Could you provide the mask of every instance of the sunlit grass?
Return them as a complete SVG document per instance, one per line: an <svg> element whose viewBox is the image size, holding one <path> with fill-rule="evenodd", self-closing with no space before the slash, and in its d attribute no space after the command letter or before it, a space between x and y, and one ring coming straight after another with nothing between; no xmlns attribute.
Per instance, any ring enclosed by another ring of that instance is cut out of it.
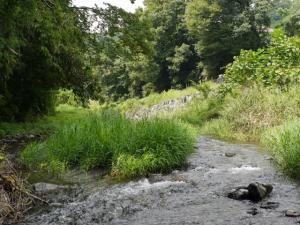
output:
<svg viewBox="0 0 300 225"><path fill-rule="evenodd" d="M185 161L187 156L192 152L195 141L195 134L193 129L183 123L168 119L162 119L154 118L147 120L131 121L113 110L91 113L72 124L69 124L60 129L44 143L35 143L28 146L22 153L22 160L30 168L45 170L52 173L64 173L66 169L70 169L79 167L85 170L100 168L111 169L113 175L123 178L128 178L144 176L154 172L163 172L171 169L180 167Z"/></svg>

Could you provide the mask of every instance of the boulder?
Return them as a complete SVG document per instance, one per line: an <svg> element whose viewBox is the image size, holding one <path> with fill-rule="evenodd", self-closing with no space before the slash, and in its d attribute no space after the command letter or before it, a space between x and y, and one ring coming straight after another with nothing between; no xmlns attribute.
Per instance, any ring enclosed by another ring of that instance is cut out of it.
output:
<svg viewBox="0 0 300 225"><path fill-rule="evenodd" d="M225 156L230 158L236 156L236 153L231 152L227 152L226 151Z"/></svg>
<svg viewBox="0 0 300 225"><path fill-rule="evenodd" d="M240 187L235 189L234 189L229 192L228 195L229 198L237 200L244 200L248 199L249 192L247 188L248 187Z"/></svg>
<svg viewBox="0 0 300 225"><path fill-rule="evenodd" d="M271 193L273 189L272 185L267 184L267 185L256 182L254 183L249 184L248 188L247 188L249 192L248 197L249 200L256 202L258 202L262 200L266 197Z"/></svg>
<svg viewBox="0 0 300 225"><path fill-rule="evenodd" d="M297 212L293 210L288 210L285 212L285 216L290 217L300 217L300 212Z"/></svg>
<svg viewBox="0 0 300 225"><path fill-rule="evenodd" d="M272 185L267 184L263 184L256 182L257 183L252 183L247 186L249 187L239 187L234 189L229 192L227 196L232 199L239 200L250 200L254 202L258 202L262 200L268 196L272 191L273 189ZM277 205L273 204L274 205L270 204L265 207L274 207Z"/></svg>

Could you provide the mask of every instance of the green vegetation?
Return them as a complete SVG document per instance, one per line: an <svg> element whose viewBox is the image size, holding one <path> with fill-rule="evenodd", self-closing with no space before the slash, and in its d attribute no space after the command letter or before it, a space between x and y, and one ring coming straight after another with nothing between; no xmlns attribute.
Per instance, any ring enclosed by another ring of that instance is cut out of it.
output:
<svg viewBox="0 0 300 225"><path fill-rule="evenodd" d="M147 175L154 172L163 172L168 171L173 168L178 168L184 163L187 156L192 152L195 139L194 131L186 125L182 123L164 119L156 119L144 120L135 122L125 118L116 112L110 110L94 113L90 113L76 123L69 124L60 129L44 143L35 143L28 146L22 153L22 158L24 163L31 168L42 169L56 174L63 173L66 169L79 167L86 170L96 168L100 168L111 169L113 175L123 178L132 178Z"/></svg>
<svg viewBox="0 0 300 225"><path fill-rule="evenodd" d="M185 20L189 31L196 40L196 48L198 52L203 58L202 62L204 67L203 75L210 77L215 77L224 72L224 67L233 60L233 57L239 54L241 49L256 49L265 45L269 34L264 28L270 26L270 18L267 13L271 7L271 1L265 0L245 0L241 1L223 0L191 0L187 7ZM251 5L255 5L255 7L251 7Z"/></svg>
<svg viewBox="0 0 300 225"><path fill-rule="evenodd" d="M267 148L272 153L280 167L285 171L291 175L295 177L299 178L300 160L300 123L299 119L294 121L286 123L280 126L271 129L266 132L263 136L262 141Z"/></svg>
<svg viewBox="0 0 300 225"><path fill-rule="evenodd" d="M297 38L288 38L283 34L281 30L275 30L272 35L272 43L266 48L261 48L256 51L246 50L242 50L240 56L235 57L235 61L227 67L226 74L226 82L232 85L234 84L251 86L253 83L264 84L265 86L276 85L284 88L299 81L299 76L300 70L299 66L300 56L300 40Z"/></svg>
<svg viewBox="0 0 300 225"><path fill-rule="evenodd" d="M298 165L297 141L299 130L297 126L286 122L299 120L300 112L300 77L299 0L246 0L242 1L220 0L145 0L145 8L130 13L118 7L108 4L104 7L78 7L68 0L34 1L0 0L0 126L0 139L6 135L43 133L51 136L45 142L30 144L22 154L23 162L29 167L59 174L66 170L79 167L86 170L98 167L108 169L112 175L122 178L145 176L153 172L162 172L181 166L193 148L194 132L190 127L196 127L203 134L229 140L250 141L260 142L262 135L265 144L285 170L294 175ZM195 98L185 107L163 116L159 114L147 120L134 121L124 117L166 101L183 97L191 94ZM221 85L212 84L209 80L225 73L225 82Z"/></svg>
<svg viewBox="0 0 300 225"><path fill-rule="evenodd" d="M140 99L129 99L123 102L119 103L117 107L123 112L135 112L139 110L144 108L148 108L157 104L159 104L166 101L172 100L189 95L194 95L198 93L197 89L195 87L192 87L181 90L177 90L173 89L160 93L154 93L144 98Z"/></svg>
<svg viewBox="0 0 300 225"><path fill-rule="evenodd" d="M66 105L61 105L56 108L55 114L41 117L33 121L19 122L0 122L0 138L6 135L12 135L35 134L39 134L48 135L55 132L58 129L66 124L70 123L74 123L83 118L88 114L87 110L82 108Z"/></svg>

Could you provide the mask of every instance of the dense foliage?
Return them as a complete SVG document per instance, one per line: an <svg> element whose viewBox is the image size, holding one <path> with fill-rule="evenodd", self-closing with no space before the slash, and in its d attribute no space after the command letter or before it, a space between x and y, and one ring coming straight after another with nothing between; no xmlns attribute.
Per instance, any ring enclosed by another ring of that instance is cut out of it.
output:
<svg viewBox="0 0 300 225"><path fill-rule="evenodd" d="M0 69L1 73L0 92L0 120L20 120L51 111L52 94L61 88L73 89L79 100L93 98L101 102L118 101L134 97L143 97L155 92L160 92L173 88L182 89L204 78L213 78L224 72L225 68L242 49L256 49L268 44L270 22L276 18L281 21L292 3L287 4L281 1L257 0L238 1L176 0L145 0L145 8L132 13L127 12L120 8L107 4L101 8L96 6L92 8L74 6L71 0L17 1L1 1L0 8ZM288 29L297 27L297 14L285 25L288 35L298 34L296 30Z"/></svg>
<svg viewBox="0 0 300 225"><path fill-rule="evenodd" d="M81 21L80 15L76 9L70 7L70 1L66 0L60 1L38 1L32 0L20 1L14 0L10 1L0 0L0 75L0 120L24 119L31 115L41 114L47 112L51 109L52 91L60 87L72 88L79 94L83 94L86 84L89 79L89 69L84 62L85 56L85 29L87 29Z"/></svg>
<svg viewBox="0 0 300 225"><path fill-rule="evenodd" d="M283 26L285 31L288 36L300 36L300 1L298 0L293 0L290 8L288 12L283 20Z"/></svg>
<svg viewBox="0 0 300 225"><path fill-rule="evenodd" d="M279 29L273 33L272 41L269 47L256 50L258 51L248 50L242 50L240 56L235 57L234 63L228 66L225 75L226 82L231 84L250 85L254 83L262 83L267 86L272 85L276 85L285 88L299 81L300 67L300 40L296 38L287 38Z"/></svg>
<svg viewBox="0 0 300 225"><path fill-rule="evenodd" d="M170 87L177 88L183 88L189 85L193 81L199 81L201 72L197 67L199 62L199 58L196 53L194 45L195 42L189 34L184 20L184 16L187 4L185 0L169 0L165 1L157 0L146 0L145 3L146 8L145 15L150 18L154 30L155 38L154 46L156 51L155 60L159 67L158 79L156 83L156 86L159 91L169 89Z"/></svg>
<svg viewBox="0 0 300 225"><path fill-rule="evenodd" d="M100 101L106 101L124 99L131 97L142 97L155 90L154 85L157 79L158 67L154 61L154 51L152 42L154 38L150 28L150 21L139 12L135 14L129 13L115 6L107 5L106 9L98 8L93 9L91 13L92 17L90 18L96 25L91 35L94 39L92 55L95 75L98 79L98 89L96 95Z"/></svg>
<svg viewBox="0 0 300 225"><path fill-rule="evenodd" d="M204 74L209 77L215 77L219 74L224 72L224 67L233 60L234 56L239 55L241 49L256 49L267 44L268 36L268 29L270 25L270 18L267 13L271 6L271 1L267 0L256 0L236 1L228 0L224 1L218 0L192 0L189 4L186 13L186 22L190 33L194 36L197 41L196 47L198 52L202 59L205 69Z"/></svg>

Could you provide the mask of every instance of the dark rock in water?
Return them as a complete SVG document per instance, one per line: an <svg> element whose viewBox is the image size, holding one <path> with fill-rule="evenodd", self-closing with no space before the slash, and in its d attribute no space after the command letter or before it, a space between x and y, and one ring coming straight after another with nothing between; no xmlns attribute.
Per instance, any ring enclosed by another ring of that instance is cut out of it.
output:
<svg viewBox="0 0 300 225"><path fill-rule="evenodd" d="M300 217L300 212L297 212L293 210L288 210L285 212L285 216L290 217Z"/></svg>
<svg viewBox="0 0 300 225"><path fill-rule="evenodd" d="M258 209L253 207L254 208L252 208L246 212L249 213L247 214L253 215L253 216L258 214L259 213Z"/></svg>
<svg viewBox="0 0 300 225"><path fill-rule="evenodd" d="M230 152L226 152L225 155L227 157L232 157L236 156L236 153Z"/></svg>
<svg viewBox="0 0 300 225"><path fill-rule="evenodd" d="M243 200L248 199L249 192L247 188L248 187L240 187L235 189L234 189L228 193L228 197L232 199L239 200Z"/></svg>
<svg viewBox="0 0 300 225"><path fill-rule="evenodd" d="M277 202L265 202L267 203L262 203L260 207L260 208L267 209L274 209L278 208L280 204Z"/></svg>
<svg viewBox="0 0 300 225"><path fill-rule="evenodd" d="M249 192L248 197L249 200L256 202L263 200L266 197L271 193L273 189L272 185L267 185L256 182L257 183L251 183L247 188Z"/></svg>
<svg viewBox="0 0 300 225"><path fill-rule="evenodd" d="M266 197L271 193L273 189L272 185L267 185L256 182L257 183L252 183L247 187L239 187L229 192L227 196L232 199L239 200L244 200L246 199L256 202L260 201Z"/></svg>

